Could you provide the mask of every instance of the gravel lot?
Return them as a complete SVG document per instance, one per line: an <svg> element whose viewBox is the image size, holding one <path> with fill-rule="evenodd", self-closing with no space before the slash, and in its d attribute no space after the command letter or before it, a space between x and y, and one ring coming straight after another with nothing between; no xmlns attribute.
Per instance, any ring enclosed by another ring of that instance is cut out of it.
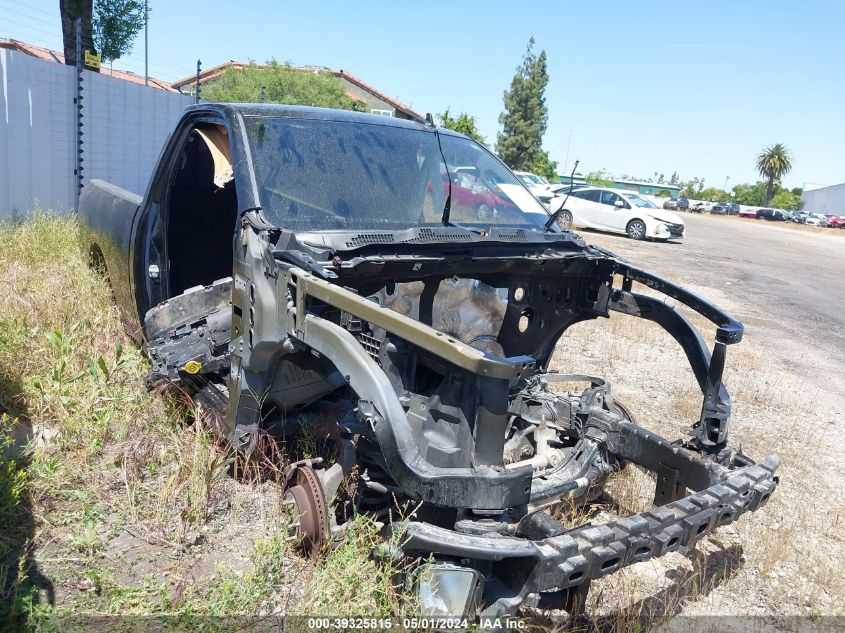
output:
<svg viewBox="0 0 845 633"><path fill-rule="evenodd" d="M687 226L687 239L683 242L636 242L623 236L585 231L581 234L590 243L598 244L651 271L697 289L706 297L729 310L745 324L748 336L769 340L769 351L782 362L802 372L822 388L831 391L845 402L845 359L841 356L845 345L845 230L788 226L783 224L720 216L681 214Z"/></svg>
<svg viewBox="0 0 845 633"><path fill-rule="evenodd" d="M841 528L845 513L845 461L840 444L845 425L845 277L845 232L722 217L684 214L688 238L682 243L635 242L623 236L583 231L581 236L652 272L679 282L729 311L746 325L744 341L728 350L725 380L733 401L730 442L757 460L774 451L781 457L780 486L767 507L710 536L691 560L669 557L634 566L597 583L592 592L592 614L610 618L631 618L631 610L619 611L619 604L635 600L634 614L654 608L668 616L752 616L763 619L734 621L735 626L765 630L841 630L842 620L820 617L845 614L845 540ZM561 368L609 377L616 395L629 406L640 423L669 438L679 437L686 423L698 417L701 397L677 344L659 330L614 317L573 327L561 341L555 361ZM732 630L728 621L698 620L701 630ZM634 483L635 491L645 498L652 487Z"/></svg>

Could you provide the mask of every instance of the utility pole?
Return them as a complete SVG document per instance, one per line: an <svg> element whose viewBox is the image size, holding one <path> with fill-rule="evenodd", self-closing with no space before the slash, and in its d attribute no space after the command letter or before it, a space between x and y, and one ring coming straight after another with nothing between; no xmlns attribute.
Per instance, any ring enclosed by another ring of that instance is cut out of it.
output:
<svg viewBox="0 0 845 633"><path fill-rule="evenodd" d="M730 180L730 176L726 176L725 180L724 191L727 192L728 182Z"/></svg>
<svg viewBox="0 0 845 633"><path fill-rule="evenodd" d="M195 103L198 103L200 98L200 82L201 64L201 60L198 59L197 62L196 80L195 89Z"/></svg>
<svg viewBox="0 0 845 633"><path fill-rule="evenodd" d="M145 53L145 73L144 82L146 87L148 84L148 0L145 0L144 7L144 31L145 39L144 43Z"/></svg>

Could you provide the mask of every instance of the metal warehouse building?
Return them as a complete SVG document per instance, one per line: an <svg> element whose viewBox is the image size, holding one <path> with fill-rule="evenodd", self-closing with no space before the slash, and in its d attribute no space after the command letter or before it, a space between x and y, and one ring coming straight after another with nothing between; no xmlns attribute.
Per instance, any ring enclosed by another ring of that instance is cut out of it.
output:
<svg viewBox="0 0 845 633"><path fill-rule="evenodd" d="M665 196L668 195L673 198L678 198L682 187L664 183L659 183L629 180L624 180L616 179L611 186L611 188L634 192L645 195Z"/></svg>
<svg viewBox="0 0 845 633"><path fill-rule="evenodd" d="M802 210L812 213L823 214L845 214L845 183L828 186L805 184L801 193Z"/></svg>
<svg viewBox="0 0 845 633"><path fill-rule="evenodd" d="M611 188L647 195L664 196L668 195L669 197L678 198L682 189L680 186L661 183L627 180L614 179L610 187ZM580 174L576 174L573 179L568 175L560 175L558 179L561 184L570 184L571 181L577 184L586 184L586 180L584 176Z"/></svg>

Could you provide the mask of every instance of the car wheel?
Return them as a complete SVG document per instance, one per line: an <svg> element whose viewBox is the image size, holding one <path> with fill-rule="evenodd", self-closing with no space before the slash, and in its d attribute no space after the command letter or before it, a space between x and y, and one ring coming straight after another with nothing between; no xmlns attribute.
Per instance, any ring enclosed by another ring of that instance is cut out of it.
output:
<svg viewBox="0 0 845 633"><path fill-rule="evenodd" d="M572 213L567 210L561 213L558 221L559 225L562 229L566 231L572 231L574 224Z"/></svg>
<svg viewBox="0 0 845 633"><path fill-rule="evenodd" d="M635 240L643 240L646 234L646 227L643 221L636 219L628 223L626 230L628 237Z"/></svg>

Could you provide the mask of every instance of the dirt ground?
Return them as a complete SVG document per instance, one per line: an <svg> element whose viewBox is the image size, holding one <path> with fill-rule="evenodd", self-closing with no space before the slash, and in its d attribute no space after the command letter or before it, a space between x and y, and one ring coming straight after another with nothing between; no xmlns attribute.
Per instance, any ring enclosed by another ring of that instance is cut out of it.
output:
<svg viewBox="0 0 845 633"><path fill-rule="evenodd" d="M845 334L845 236L826 229L806 230L759 221L684 214L688 238L682 243L635 242L623 236L581 231L588 243L603 246L639 266L687 286L731 313L746 325L744 341L728 350L725 381L734 401L730 442L757 460L772 451L781 457L781 483L770 505L711 536L690 559L668 557L630 568L594 584L591 594L592 616L620 623L653 608L667 616L759 616L765 630L803 630L809 620L794 620L791 616L808 616L835 629L844 622L820 617L845 614L845 592L842 523L845 512L845 464L840 447L845 421L845 361L842 357ZM652 325L632 324L623 317L576 325L563 337L554 359L561 368L610 377L617 396L634 411L639 423L671 438L679 437L686 423L697 418L701 396L675 343ZM632 512L646 507L650 484L634 471L624 477L622 495L633 496ZM731 620L698 620L710 629L731 630ZM633 600L633 609L620 610L618 604Z"/></svg>
<svg viewBox="0 0 845 633"><path fill-rule="evenodd" d="M692 287L700 288L705 297L724 302L745 325L748 335L765 338L773 343L769 349L780 361L812 378L815 384L845 399L845 381L842 377L845 366L841 353L845 345L845 230L797 226L732 217L681 214L687 225L687 238L682 242L637 242L622 236L593 232L581 233L586 240L609 249L636 264Z"/></svg>
<svg viewBox="0 0 845 633"><path fill-rule="evenodd" d="M32 630L63 630L64 617L76 614L165 614L189 619L194 616L239 614L388 615L397 611L389 573L369 557L378 540L373 526L366 522L318 563L301 557L290 542L289 516L282 509L273 473L234 473L230 454L190 419L197 414L144 389L142 355L124 338L106 286L79 257L74 224L43 217L29 226L7 230L8 247L0 252L0 405L36 428L36 449L27 464L27 503L16 510L23 546L7 565L0 555L0 582L6 573ZM689 238L682 244L635 242L619 236L583 232L584 237L657 274L671 278L728 310L747 325L744 341L728 350L725 381L733 400L730 443L757 460L772 452L781 456L780 486L768 505L707 537L689 557L674 554L635 565L593 583L588 600L588 631L684 630L769 631L842 630L845 623L845 535L845 461L840 448L845 419L843 339L845 231L798 229L756 221L686 214ZM567 331L553 357L553 369L606 377L640 424L671 439L679 438L700 414L701 394L678 344L656 325L615 313L612 318L580 323ZM631 466L609 481L608 494L589 508L576 508L573 524L647 510L653 497L654 480ZM562 630L552 614L540 614L537 630ZM713 329L700 317L694 321L712 341ZM27 574L16 591L13 571L20 567Z"/></svg>

